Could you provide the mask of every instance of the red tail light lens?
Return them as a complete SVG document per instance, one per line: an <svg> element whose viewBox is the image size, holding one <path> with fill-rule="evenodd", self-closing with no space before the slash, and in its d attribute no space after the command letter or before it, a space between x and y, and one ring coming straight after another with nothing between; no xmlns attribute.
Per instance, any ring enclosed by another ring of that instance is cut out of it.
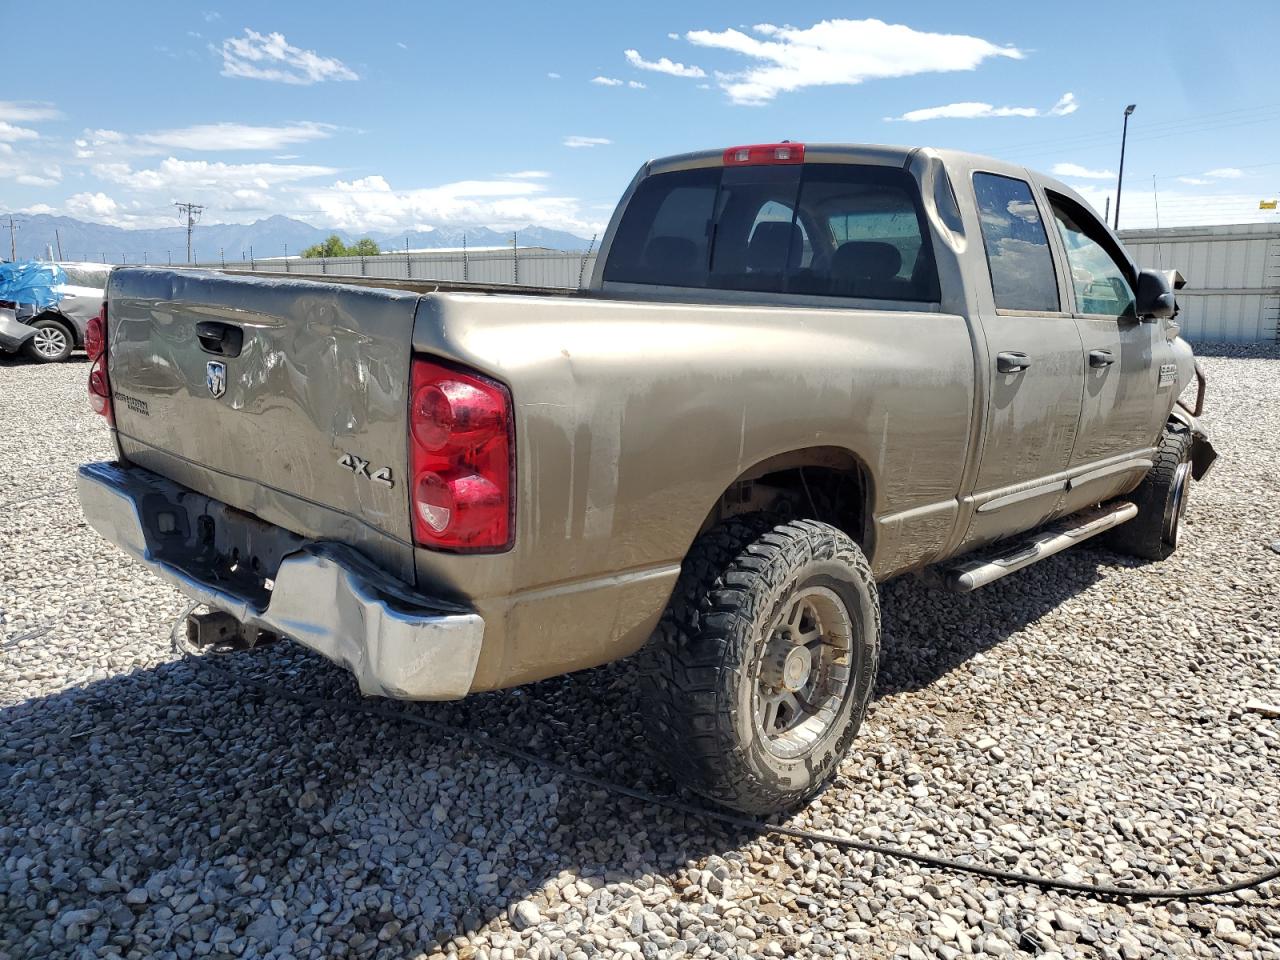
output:
<svg viewBox="0 0 1280 960"><path fill-rule="evenodd" d="M90 369L88 380L88 389L90 401L90 405L94 412L107 418L108 422L114 423L107 366L107 359L105 355L99 355L93 362Z"/></svg>
<svg viewBox="0 0 1280 960"><path fill-rule="evenodd" d="M411 495L415 542L422 546L460 552L493 552L510 548L514 535L512 478L514 438L511 395L505 386L486 377L420 358L412 362L410 411Z"/></svg>
<svg viewBox="0 0 1280 960"><path fill-rule="evenodd" d="M84 338L84 346L90 360L96 360L105 352L105 322L101 313L92 318L87 326Z"/></svg>
<svg viewBox="0 0 1280 960"><path fill-rule="evenodd" d="M106 418L109 424L114 425L114 420L107 363L107 304L104 300L100 313L91 319L87 327L84 339L86 352L92 362L88 378L88 390L91 409L96 413Z"/></svg>
<svg viewBox="0 0 1280 960"><path fill-rule="evenodd" d="M723 165L728 166L800 164L804 162L805 148L803 143L784 142L767 144L747 145L728 148L723 154Z"/></svg>

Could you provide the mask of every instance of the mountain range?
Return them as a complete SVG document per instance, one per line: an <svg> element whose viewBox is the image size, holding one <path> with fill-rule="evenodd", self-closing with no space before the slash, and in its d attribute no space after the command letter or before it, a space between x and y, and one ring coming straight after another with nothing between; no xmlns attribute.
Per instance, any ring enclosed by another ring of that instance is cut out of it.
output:
<svg viewBox="0 0 1280 960"><path fill-rule="evenodd" d="M336 233L347 243L368 235L385 250L403 250L407 241L411 249L461 247L464 239L470 247L506 246L511 244L511 233L482 226L442 227L415 232L354 234L348 231L319 228L278 214L249 224L222 224L196 225L193 231L193 259L198 262L247 258L251 252L258 258L294 255ZM60 243L63 261L87 260L114 263L155 263L182 262L186 260L186 230L181 226L152 229L125 229L66 217L43 215L14 215L18 226L15 236L17 258L44 258L51 246L56 258ZM586 249L590 240L565 232L532 225L516 231L519 245L578 251ZM3 234L9 218L0 214L0 257L10 253Z"/></svg>

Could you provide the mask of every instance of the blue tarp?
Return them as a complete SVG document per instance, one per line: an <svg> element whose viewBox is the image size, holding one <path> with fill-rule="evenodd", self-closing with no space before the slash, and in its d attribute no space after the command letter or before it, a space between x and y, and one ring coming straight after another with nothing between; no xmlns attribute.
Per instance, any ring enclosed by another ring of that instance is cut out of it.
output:
<svg viewBox="0 0 1280 960"><path fill-rule="evenodd" d="M62 268L56 264L30 260L0 263L0 300L32 305L39 308L49 307L59 302L63 295L54 291L54 287L66 284L66 275Z"/></svg>

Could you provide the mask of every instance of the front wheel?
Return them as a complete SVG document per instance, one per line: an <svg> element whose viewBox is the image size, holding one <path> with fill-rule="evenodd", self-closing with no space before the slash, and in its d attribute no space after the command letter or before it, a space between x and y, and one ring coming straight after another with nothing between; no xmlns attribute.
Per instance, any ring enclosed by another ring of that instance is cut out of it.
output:
<svg viewBox="0 0 1280 960"><path fill-rule="evenodd" d="M689 552L669 608L639 661L647 736L654 751L678 783L722 805L749 814L766 814L790 809L817 793L834 775L861 724L873 690L880 640L880 617L876 584L859 546L837 528L808 519L776 524L758 516L732 519L701 537Z"/></svg>
<svg viewBox="0 0 1280 960"><path fill-rule="evenodd" d="M1183 519L1187 505L1191 476L1191 456L1192 438L1188 431L1178 428L1169 428L1164 431L1153 465L1139 487L1129 497L1138 507L1139 514L1110 533L1110 546L1119 552L1150 560L1163 560L1172 554L1179 545Z"/></svg>
<svg viewBox="0 0 1280 960"><path fill-rule="evenodd" d="M66 361L70 356L74 346L74 339L69 329L59 321L47 319L39 319L29 324L37 331L27 342L26 346L29 357L39 362L49 363Z"/></svg>

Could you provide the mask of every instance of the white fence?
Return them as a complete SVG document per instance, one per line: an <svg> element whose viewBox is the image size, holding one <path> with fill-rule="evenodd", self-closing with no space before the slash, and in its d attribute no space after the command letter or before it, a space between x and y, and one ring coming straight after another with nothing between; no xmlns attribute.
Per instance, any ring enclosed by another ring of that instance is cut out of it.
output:
<svg viewBox="0 0 1280 960"><path fill-rule="evenodd" d="M1183 333L1189 340L1251 342L1280 340L1280 224L1263 223L1121 231L1120 237L1141 268L1178 269L1188 281L1177 296Z"/></svg>
<svg viewBox="0 0 1280 960"><path fill-rule="evenodd" d="M487 251L467 254L455 253L410 252L363 257L319 258L265 258L250 260L227 260L203 261L197 266L314 275L353 276L394 279L456 281L501 284L506 283L571 289L586 285L590 280L595 261L595 253L515 249L504 251Z"/></svg>

